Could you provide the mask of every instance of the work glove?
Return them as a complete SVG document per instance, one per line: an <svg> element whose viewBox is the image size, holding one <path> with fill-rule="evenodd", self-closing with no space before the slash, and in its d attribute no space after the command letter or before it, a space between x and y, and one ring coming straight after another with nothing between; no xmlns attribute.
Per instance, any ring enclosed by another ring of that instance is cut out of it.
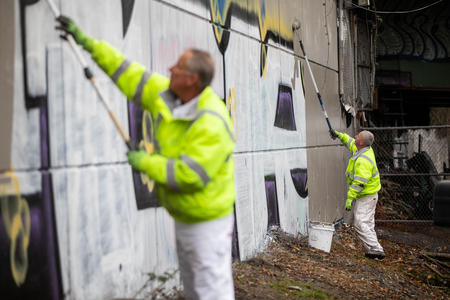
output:
<svg viewBox="0 0 450 300"><path fill-rule="evenodd" d="M55 19L59 22L59 26L56 27L56 29L63 31L65 35L69 35L68 34L72 35L76 43L82 46L86 51L91 52L92 52L93 48L93 44L94 40L83 32L75 23L73 20L66 16L62 15L61 15ZM63 36L61 37L65 38L67 37Z"/></svg>
<svg viewBox="0 0 450 300"><path fill-rule="evenodd" d="M144 172L145 172L147 165L149 157L149 156L146 151L140 150L142 151L131 151L127 152L128 161L132 168L137 171Z"/></svg>
<svg viewBox="0 0 450 300"><path fill-rule="evenodd" d="M347 199L346 201L345 208L348 212L349 211L352 209L352 199Z"/></svg>
<svg viewBox="0 0 450 300"><path fill-rule="evenodd" d="M328 132L330 132L330 135L333 140L334 140L338 137L335 130L332 129Z"/></svg>

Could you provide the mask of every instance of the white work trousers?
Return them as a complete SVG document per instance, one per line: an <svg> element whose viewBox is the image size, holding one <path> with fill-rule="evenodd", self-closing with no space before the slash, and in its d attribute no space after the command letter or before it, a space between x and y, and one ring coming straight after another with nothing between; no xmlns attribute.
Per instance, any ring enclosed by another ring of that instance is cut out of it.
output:
<svg viewBox="0 0 450 300"><path fill-rule="evenodd" d="M234 216L232 212L229 216L211 221L189 224L179 222L175 220L175 230L180 273L184 288L184 295L186 300L234 300L234 290L232 274L231 258L232 233L234 222Z"/></svg>
<svg viewBox="0 0 450 300"><path fill-rule="evenodd" d="M379 244L375 230L375 223L374 219L376 206L378 199L378 194L367 196L354 200L353 208L353 212L354 216L353 224L356 230L361 241L362 241L365 248L366 252L370 253L373 252L384 252L382 246Z"/></svg>

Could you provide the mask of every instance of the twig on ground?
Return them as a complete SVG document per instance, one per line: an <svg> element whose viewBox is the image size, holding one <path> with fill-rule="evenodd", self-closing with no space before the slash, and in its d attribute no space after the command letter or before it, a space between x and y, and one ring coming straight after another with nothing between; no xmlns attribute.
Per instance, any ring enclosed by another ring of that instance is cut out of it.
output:
<svg viewBox="0 0 450 300"><path fill-rule="evenodd" d="M446 276L441 273L435 268L429 264L428 263L424 263L424 265L437 274L442 278L445 279L450 278L450 277Z"/></svg>

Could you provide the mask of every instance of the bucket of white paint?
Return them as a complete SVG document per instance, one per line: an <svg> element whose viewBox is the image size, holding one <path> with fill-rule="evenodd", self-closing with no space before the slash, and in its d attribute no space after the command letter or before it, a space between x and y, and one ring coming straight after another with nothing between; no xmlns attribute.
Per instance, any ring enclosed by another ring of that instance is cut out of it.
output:
<svg viewBox="0 0 450 300"><path fill-rule="evenodd" d="M309 227L309 246L326 252L330 252L333 234L334 234L334 225L330 223L314 222L310 222Z"/></svg>

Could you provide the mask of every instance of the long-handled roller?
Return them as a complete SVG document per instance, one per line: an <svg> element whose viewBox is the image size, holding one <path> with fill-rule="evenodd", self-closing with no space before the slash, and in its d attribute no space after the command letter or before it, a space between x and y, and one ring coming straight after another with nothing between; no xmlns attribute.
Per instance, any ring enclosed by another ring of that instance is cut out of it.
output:
<svg viewBox="0 0 450 300"><path fill-rule="evenodd" d="M302 41L301 37L299 40L300 46L304 55L305 60L307 64L308 69L313 82L314 87L323 112L328 126L331 133L333 130L330 122L326 111L322 100L322 97L317 87L317 85L313 74L310 65L304 46L302 42ZM295 20L292 25L292 30L295 32L299 30L301 26L299 21Z"/></svg>
<svg viewBox="0 0 450 300"><path fill-rule="evenodd" d="M72 36L70 34L66 36L67 40L76 56L83 68L85 76L91 83L104 106L115 125L121 136L127 146L129 150L135 150L131 142L130 138L124 130L118 120L116 116L108 104L105 97L99 87L93 74L89 68L80 51L80 49L75 42ZM47 0L47 4L48 3L56 18L57 18L61 15L60 12L53 2L52 0Z"/></svg>

